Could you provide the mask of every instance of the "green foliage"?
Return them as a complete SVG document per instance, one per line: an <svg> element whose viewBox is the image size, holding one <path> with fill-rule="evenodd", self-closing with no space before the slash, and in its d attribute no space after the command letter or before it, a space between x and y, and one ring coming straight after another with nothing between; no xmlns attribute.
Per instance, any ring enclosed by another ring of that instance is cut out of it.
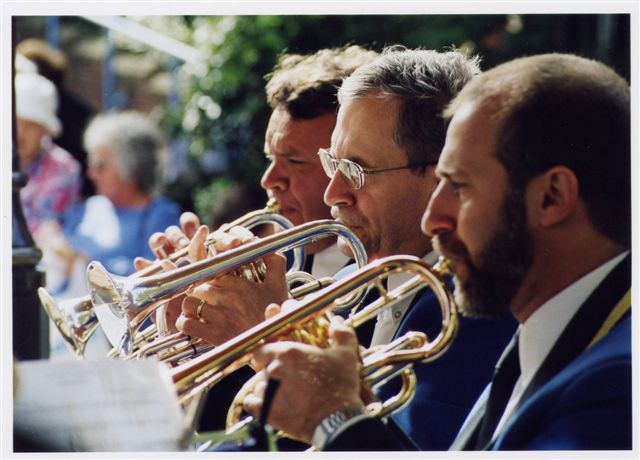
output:
<svg viewBox="0 0 640 460"><path fill-rule="evenodd" d="M163 23L169 32L175 30L181 40L190 43L206 55L205 61L197 65L185 64L180 71L180 103L166 112L162 123L170 138L184 138L191 166L168 193L177 196L190 194L196 210L200 215L207 215L209 206L224 189L238 181L257 189L260 177L266 165L262 151L266 126L270 112L266 104L264 92L265 77L282 52L309 53L325 47L338 47L349 43L358 44L379 50L391 44L438 49L450 46L462 47L482 56L485 69L520 55L551 51L572 52L600 59L612 65L628 77L629 69L629 15L611 15L615 34L607 37L609 48L597 52L596 42L602 39L599 23L602 19L595 15L539 15L519 16L497 15L291 15L287 16L232 16L169 17L173 24Z"/></svg>
<svg viewBox="0 0 640 460"><path fill-rule="evenodd" d="M196 214L202 218L209 216L211 209L213 203L228 190L229 190L233 183L232 179L222 176L216 178L209 183L200 187L194 198L194 210Z"/></svg>

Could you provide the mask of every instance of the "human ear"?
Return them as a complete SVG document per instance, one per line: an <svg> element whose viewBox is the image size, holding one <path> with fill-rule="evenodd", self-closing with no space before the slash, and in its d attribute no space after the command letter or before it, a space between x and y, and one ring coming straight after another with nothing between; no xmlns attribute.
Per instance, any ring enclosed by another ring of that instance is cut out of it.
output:
<svg viewBox="0 0 640 460"><path fill-rule="evenodd" d="M533 190L533 195L535 214L540 225L544 227L550 227L562 222L572 214L576 207L578 200L579 190L579 186L577 178L575 174L570 168L563 166L556 166L551 168L533 180L531 185Z"/></svg>

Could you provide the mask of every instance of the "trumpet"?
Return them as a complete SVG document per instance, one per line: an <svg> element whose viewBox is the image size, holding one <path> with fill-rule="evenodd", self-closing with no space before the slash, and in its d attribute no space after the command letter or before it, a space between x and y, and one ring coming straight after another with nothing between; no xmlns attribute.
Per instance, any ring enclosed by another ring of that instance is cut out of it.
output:
<svg viewBox="0 0 640 460"><path fill-rule="evenodd" d="M276 251L285 251L309 244L328 236L342 237L350 247L358 266L363 266L366 262L366 253L360 241L347 227L332 220L322 220L304 224L244 245L212 257L166 272L142 278L122 277L111 274L98 261L91 262L87 269L87 280L95 313L108 339L121 355L130 356L133 350L133 338L143 321L168 298L185 293L190 287L233 271L238 267L250 263ZM358 303L364 295L364 292L350 298L349 302Z"/></svg>
<svg viewBox="0 0 640 460"><path fill-rule="evenodd" d="M193 357L198 355L215 347L205 340L188 336L180 332L178 332L161 338L157 338L151 342L143 346L137 347L137 351L130 355L131 358L145 359L155 356L160 360L170 365L174 365L185 359ZM312 275L301 271L287 274L287 281L289 285L289 297L297 300L326 287L336 282L335 278L329 276L316 278ZM291 285L300 282L305 283L297 287L292 288ZM140 332L136 337L142 335ZM349 303L347 307L353 305Z"/></svg>
<svg viewBox="0 0 640 460"><path fill-rule="evenodd" d="M95 313L90 294L74 298L59 300L50 295L46 289L40 287L37 291L42 305L51 320L59 331L69 349L79 358L84 357L87 342L99 326L99 320ZM236 226L245 226L249 229L262 224L275 224L285 229L292 228L293 224L286 218L278 214L278 204L272 197L263 209L252 211L231 222L220 227L221 231ZM149 276L162 271L161 261L158 260L149 266L133 274L129 277L136 278ZM294 248L292 266L290 270L300 270L304 263L305 257L303 247ZM173 252L167 259L174 262L188 255L188 248L185 247ZM149 335L140 338L139 342L146 342L154 337ZM207 243L211 243L214 237L210 234Z"/></svg>
<svg viewBox="0 0 640 460"><path fill-rule="evenodd" d="M355 290L360 291L373 284L380 291L380 298L366 306L349 318L347 324L356 327L373 318L382 310L426 287L431 287L439 302L442 316L442 329L432 341L420 333L411 333L384 347L371 349L363 361L361 378L367 396L362 398L371 402L367 407L374 415L383 415L405 405L415 393L416 383L415 375L410 367L419 362L428 362L438 358L447 350L455 336L458 325L457 311L452 295L441 275L435 271L442 269L442 264L432 269L419 259L412 256L391 256L373 262L342 280L318 292L292 310L280 313L212 350L170 370L180 404L187 405L228 375L249 362L255 349L265 343L281 340L293 340L325 347L331 313L341 298ZM376 402L371 388L401 374L404 386L398 396L383 403ZM391 291L387 291L381 283L383 278L397 272L409 272L417 275ZM230 410L228 417L228 425L237 422L238 407L243 403L240 395Z"/></svg>

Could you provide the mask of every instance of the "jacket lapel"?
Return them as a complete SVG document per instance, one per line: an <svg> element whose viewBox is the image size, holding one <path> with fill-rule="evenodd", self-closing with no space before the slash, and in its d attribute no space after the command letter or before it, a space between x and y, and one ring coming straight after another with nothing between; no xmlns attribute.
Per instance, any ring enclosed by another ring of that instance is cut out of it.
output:
<svg viewBox="0 0 640 460"><path fill-rule="evenodd" d="M625 294L631 285L631 256L626 256L599 285L580 308L564 330L523 394L513 413L533 394L585 350L604 322L615 305Z"/></svg>
<svg viewBox="0 0 640 460"><path fill-rule="evenodd" d="M586 349L620 299L624 296L631 286L631 258L628 254L596 288L579 309L556 342L541 366L524 392L512 414L512 418L516 417L518 411L526 402L538 390L547 383ZM491 450L494 443L490 443L484 450Z"/></svg>
<svg viewBox="0 0 640 460"><path fill-rule="evenodd" d="M592 293L575 315L565 329L525 391L513 413L515 415L520 407L541 387L585 350L604 322L615 305L625 294L631 285L631 258L628 254L609 274ZM473 411L451 446L450 450L474 450L479 429L484 415L490 385L480 398L485 397L481 405L477 404L478 409ZM489 451L494 444L491 443L484 448Z"/></svg>

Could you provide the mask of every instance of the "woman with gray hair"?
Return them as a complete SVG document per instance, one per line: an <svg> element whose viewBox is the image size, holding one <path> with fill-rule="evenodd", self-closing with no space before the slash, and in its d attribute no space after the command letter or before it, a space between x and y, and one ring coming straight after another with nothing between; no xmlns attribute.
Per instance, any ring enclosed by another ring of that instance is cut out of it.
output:
<svg viewBox="0 0 640 460"><path fill-rule="evenodd" d="M93 119L84 134L84 141L88 156L88 176L94 184L97 194L63 215L62 231L67 243L67 260L82 259L82 269L88 260L98 260L111 272L122 275L127 275L134 271L133 260L137 256L155 258L147 244L148 239L154 232L163 231L170 225L179 224L180 208L176 203L154 193L161 177L166 150L164 138L159 128L147 116L131 111L100 114Z"/></svg>

